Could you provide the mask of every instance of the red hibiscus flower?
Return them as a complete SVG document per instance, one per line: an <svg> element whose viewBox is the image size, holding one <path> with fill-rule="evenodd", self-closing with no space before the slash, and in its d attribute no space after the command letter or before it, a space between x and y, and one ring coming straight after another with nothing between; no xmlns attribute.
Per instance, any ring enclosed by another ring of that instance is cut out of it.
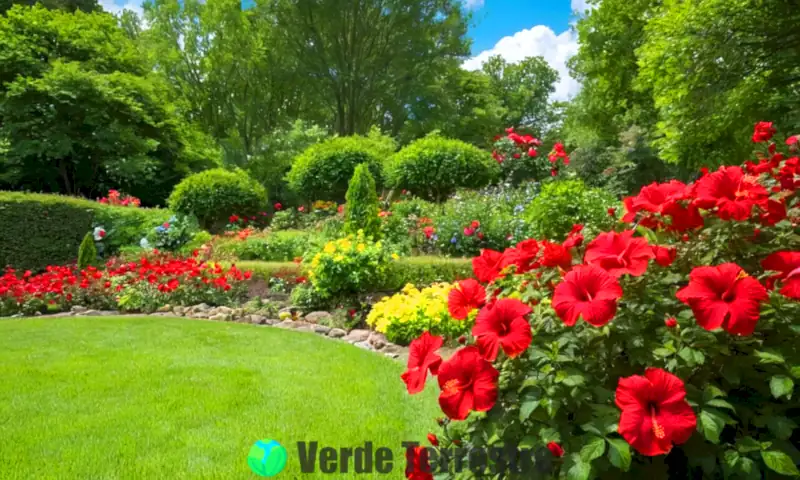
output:
<svg viewBox="0 0 800 480"><path fill-rule="evenodd" d="M667 267L671 265L674 261L676 257L677 253L677 249L675 247L671 247L653 246L652 249L655 256L655 260L659 265L663 267Z"/></svg>
<svg viewBox="0 0 800 480"><path fill-rule="evenodd" d="M655 256L652 249L645 238L634 238L634 231L628 230L621 233L613 232L608 232L598 235L587 247L584 259L587 264L599 266L617 278L625 273L634 276L640 276L646 271L649 261Z"/></svg>
<svg viewBox="0 0 800 480"><path fill-rule="evenodd" d="M236 223L239 219L238 215L231 215L229 218L229 223Z"/></svg>
<svg viewBox="0 0 800 480"><path fill-rule="evenodd" d="M717 171L697 180L695 191L696 197L695 204L701 208L708 209L717 208L717 216L724 220L731 220L742 221L749 218L754 206L765 206L768 196L768 191L759 183L755 177L745 175L744 171L739 166L722 167Z"/></svg>
<svg viewBox="0 0 800 480"><path fill-rule="evenodd" d="M675 328L678 324L677 319L674 317L670 317L666 319L665 320L665 326L669 328Z"/></svg>
<svg viewBox="0 0 800 480"><path fill-rule="evenodd" d="M760 215L759 220L762 225L769 226L773 226L787 217L787 210L783 201L769 199L766 206L766 212Z"/></svg>
<svg viewBox="0 0 800 480"><path fill-rule="evenodd" d="M515 273L523 273L539 267L535 260L540 249L538 242L534 239L528 239L520 242L513 248L505 249L507 250L503 253L502 268L512 265L516 266Z"/></svg>
<svg viewBox="0 0 800 480"><path fill-rule="evenodd" d="M487 283L492 282L500 273L502 267L503 253L488 249L483 249L479 257L474 257L472 260L473 270L476 277L480 282Z"/></svg>
<svg viewBox="0 0 800 480"><path fill-rule="evenodd" d="M409 347L409 356L407 364L407 370L400 375L402 379L406 384L409 395L421 392L424 388L429 369L432 375L436 375L442 360L436 351L442 346L443 342L442 337L429 335L431 334L426 331L418 338L412 341Z"/></svg>
<svg viewBox="0 0 800 480"><path fill-rule="evenodd" d="M616 278L601 268L589 265L581 265L570 271L556 288L552 300L552 305L558 315L567 326L573 326L581 318L588 323L597 327L607 324L615 315L617 308L617 300L622 297L623 291Z"/></svg>
<svg viewBox="0 0 800 480"><path fill-rule="evenodd" d="M677 202L664 206L663 213L671 218L669 229L673 231L684 232L689 230L693 230L704 226L704 220L697 206L693 204L683 205Z"/></svg>
<svg viewBox="0 0 800 480"><path fill-rule="evenodd" d="M642 187L638 195L624 198L623 202L625 206L626 212L623 217L623 221L628 222L634 221L637 213L643 211L654 213L663 213L664 209L685 197L687 189L686 184L676 180L672 180L661 184L654 182L649 185Z"/></svg>
<svg viewBox="0 0 800 480"><path fill-rule="evenodd" d="M781 294L789 298L800 300L800 252L794 251L781 251L772 254L762 261L762 267L766 270L780 272L769 279L773 282L779 279L782 283Z"/></svg>
<svg viewBox="0 0 800 480"><path fill-rule="evenodd" d="M751 140L755 143L759 143L769 141L773 136L776 132L772 122L758 122L754 128L754 132Z"/></svg>
<svg viewBox="0 0 800 480"><path fill-rule="evenodd" d="M564 270L569 270L572 266L572 262L573 260L571 252L561 244L550 242L545 239L542 243L543 252L541 260L541 264L544 266L553 268L558 267Z"/></svg>
<svg viewBox="0 0 800 480"><path fill-rule="evenodd" d="M467 227L463 230L464 235L469 237L473 235L475 231L473 228Z"/></svg>
<svg viewBox="0 0 800 480"><path fill-rule="evenodd" d="M430 226L425 226L427 227L424 227L423 231L427 239L430 239L433 235L435 231L434 227Z"/></svg>
<svg viewBox="0 0 800 480"><path fill-rule="evenodd" d="M559 458L563 456L564 452L563 448L557 443L555 442L549 442L547 445L548 450L552 453L553 456Z"/></svg>
<svg viewBox="0 0 800 480"><path fill-rule="evenodd" d="M459 320L466 319L471 311L479 308L486 303L486 292L483 286L474 279L467 279L458 283L448 294L448 309L452 317Z"/></svg>
<svg viewBox="0 0 800 480"><path fill-rule="evenodd" d="M677 298L691 307L698 324L709 331L722 327L731 334L740 335L752 335L760 315L760 303L767 299L767 291L757 280L751 277L739 266L733 263L728 263L717 266L705 266L692 269L689 284L677 292Z"/></svg>
<svg viewBox="0 0 800 480"><path fill-rule="evenodd" d="M470 225L472 227L470 228L476 229L480 227L480 222L476 220L473 220Z"/></svg>
<svg viewBox="0 0 800 480"><path fill-rule="evenodd" d="M530 157L536 157L538 153L536 149L534 147L530 147L527 152L527 155Z"/></svg>
<svg viewBox="0 0 800 480"><path fill-rule="evenodd" d="M410 480L433 480L432 469L430 465L426 448L421 446L410 448L408 448L406 452L406 459L407 463L405 473L406 478Z"/></svg>
<svg viewBox="0 0 800 480"><path fill-rule="evenodd" d="M280 211L282 208L282 204L280 203L275 203L274 206L274 208L276 211Z"/></svg>
<svg viewBox="0 0 800 480"><path fill-rule="evenodd" d="M500 346L509 357L514 358L526 350L532 341L531 326L524 317L533 311L527 305L516 299L507 298L496 301L493 305L484 307L478 315L472 333L477 340L477 344L484 358L493 362L497 357Z"/></svg>
<svg viewBox="0 0 800 480"><path fill-rule="evenodd" d="M696 427L696 415L685 399L686 393L683 381L676 376L658 368L646 368L644 376L636 375L624 378L620 378L616 392L616 404L622 411L618 428L620 435L637 451L642 455L653 456L669 453L674 444L683 444L690 438Z"/></svg>
<svg viewBox="0 0 800 480"><path fill-rule="evenodd" d="M571 249L577 246L579 246L583 243L584 237L581 233L584 227L583 224L574 224L562 245L567 249Z"/></svg>
<svg viewBox="0 0 800 480"><path fill-rule="evenodd" d="M439 398L439 404L445 414L453 420L465 420L471 411L488 411L495 405L497 394L497 380L500 374L489 362L482 357L478 348L473 345L459 349L448 361L442 363L439 368L438 380L441 391Z"/></svg>

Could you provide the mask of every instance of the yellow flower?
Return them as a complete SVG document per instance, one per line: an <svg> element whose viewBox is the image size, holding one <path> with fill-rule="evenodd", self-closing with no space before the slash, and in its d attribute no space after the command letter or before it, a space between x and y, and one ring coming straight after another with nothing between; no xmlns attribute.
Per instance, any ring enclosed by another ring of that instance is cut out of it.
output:
<svg viewBox="0 0 800 480"><path fill-rule="evenodd" d="M332 254L332 253L336 252L336 245L332 242L328 242L325 246L323 251L328 254Z"/></svg>
<svg viewBox="0 0 800 480"><path fill-rule="evenodd" d="M343 261L345 257L343 255L339 254L337 254L333 259L333 261L338 263L339 262Z"/></svg>
<svg viewBox="0 0 800 480"><path fill-rule="evenodd" d="M358 252L362 252L364 251L366 247L364 243L359 243L357 246L357 250Z"/></svg>
<svg viewBox="0 0 800 480"><path fill-rule="evenodd" d="M397 253L392 253L391 256L393 260L398 260L400 258L398 254L397 256Z"/></svg>

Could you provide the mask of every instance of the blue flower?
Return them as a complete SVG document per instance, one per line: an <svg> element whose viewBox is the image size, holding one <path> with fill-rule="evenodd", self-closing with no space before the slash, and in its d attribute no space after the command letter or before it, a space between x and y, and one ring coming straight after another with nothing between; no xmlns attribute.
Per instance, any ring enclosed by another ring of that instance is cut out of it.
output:
<svg viewBox="0 0 800 480"><path fill-rule="evenodd" d="M155 228L155 229L157 233L163 233L166 229L161 225L160 225Z"/></svg>
<svg viewBox="0 0 800 480"><path fill-rule="evenodd" d="M456 237L452 237L450 242L452 243L450 244L455 244L457 243L457 239Z"/></svg>

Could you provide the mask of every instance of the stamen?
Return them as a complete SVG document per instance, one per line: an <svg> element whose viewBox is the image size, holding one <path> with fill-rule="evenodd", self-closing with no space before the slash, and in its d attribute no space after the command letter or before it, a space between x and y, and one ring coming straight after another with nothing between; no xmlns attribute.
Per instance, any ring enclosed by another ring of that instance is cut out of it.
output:
<svg viewBox="0 0 800 480"><path fill-rule="evenodd" d="M655 408L651 406L651 414L652 430L656 438L661 439L665 439L665 431L663 427L658 422L656 416Z"/></svg>
<svg viewBox="0 0 800 480"><path fill-rule="evenodd" d="M458 392L460 388L460 383L458 379L451 379L446 382L443 387L443 393L446 395L450 395L454 394Z"/></svg>

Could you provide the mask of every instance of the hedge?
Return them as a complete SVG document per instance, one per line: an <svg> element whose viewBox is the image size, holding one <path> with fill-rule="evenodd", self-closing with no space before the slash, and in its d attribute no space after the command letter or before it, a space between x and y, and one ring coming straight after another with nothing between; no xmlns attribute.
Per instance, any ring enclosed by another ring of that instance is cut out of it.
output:
<svg viewBox="0 0 800 480"><path fill-rule="evenodd" d="M80 244L84 236L96 226L102 226L107 233L104 243L106 255L115 252L123 245L138 244L145 231L168 220L171 214L168 210L110 206L89 200L58 195L0 191L0 267L11 266L17 269L39 271L48 265L63 265L76 260Z"/></svg>

